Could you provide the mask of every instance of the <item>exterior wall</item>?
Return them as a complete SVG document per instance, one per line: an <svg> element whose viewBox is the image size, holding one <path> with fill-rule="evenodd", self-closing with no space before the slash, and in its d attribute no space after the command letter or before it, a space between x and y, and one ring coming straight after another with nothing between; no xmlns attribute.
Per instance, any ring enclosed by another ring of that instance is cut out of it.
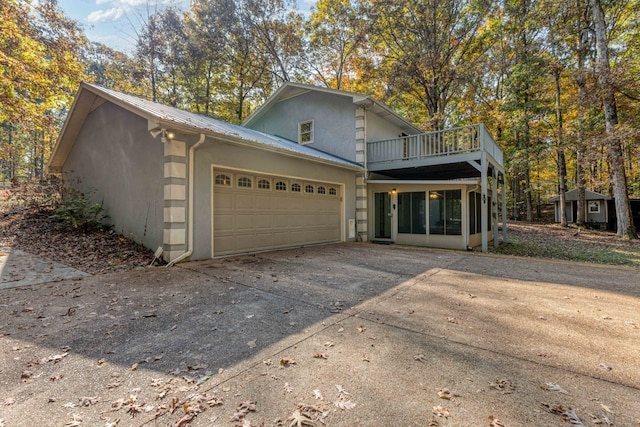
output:
<svg viewBox="0 0 640 427"><path fill-rule="evenodd" d="M147 121L113 104L107 102L89 114L63 167L63 178L67 184L76 188L87 195L95 202L102 202L109 221L117 232L129 237L149 248L154 250L163 243L164 206L163 201L163 170L164 166L163 145L159 140L153 139L147 129Z"/></svg>
<svg viewBox="0 0 640 427"><path fill-rule="evenodd" d="M604 224L608 222L607 213L607 204L606 200L586 200L587 209L586 218L587 223L593 223ZM573 224L576 220L573 210L576 205L576 201L566 201L565 206L567 221ZM555 222L560 224L560 201L554 202ZM590 205L593 203L598 203L599 207L599 212L590 212Z"/></svg>
<svg viewBox="0 0 640 427"><path fill-rule="evenodd" d="M375 184L370 182L368 186L368 208L370 213L369 218L368 236L370 240L375 240L375 223L374 194L378 192L386 192L391 193L391 203L393 207L393 214L391 228L392 239L395 243L416 246L423 246L440 248L465 250L469 246L478 246L481 242L481 233L469 236L469 217L468 194L476 186L458 185L403 184L399 181L394 184ZM461 202L462 216L461 221L462 235L429 235L429 210L428 195L430 191L445 190L457 190L461 190ZM398 233L397 225L398 211L398 201L397 194L404 192L423 192L427 195L426 206L427 230L425 234L414 234Z"/></svg>
<svg viewBox="0 0 640 427"><path fill-rule="evenodd" d="M250 127L268 134L276 135L297 142L298 138L298 123L302 121L314 120L314 141L309 146L353 162L357 162L354 133L355 129L355 114L356 106L349 97L319 92L311 91L275 104L257 121Z"/></svg>
<svg viewBox="0 0 640 427"><path fill-rule="evenodd" d="M394 125L388 121L369 110L368 109L366 117L366 136L367 142L372 142L398 138L404 130Z"/></svg>
<svg viewBox="0 0 640 427"><path fill-rule="evenodd" d="M357 172L270 152L253 147L237 145L208 138L203 145L195 151L195 158L194 251L190 260L211 259L212 219L212 165L220 167L279 176L283 176L334 183L341 185L343 190L343 212L341 236L346 241L356 239L348 237L348 221L356 218L356 178Z"/></svg>

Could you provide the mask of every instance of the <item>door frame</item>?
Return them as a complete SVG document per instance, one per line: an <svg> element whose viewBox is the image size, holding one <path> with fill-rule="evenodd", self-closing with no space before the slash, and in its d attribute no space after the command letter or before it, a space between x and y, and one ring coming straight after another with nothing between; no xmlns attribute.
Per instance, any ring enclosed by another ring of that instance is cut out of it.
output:
<svg viewBox="0 0 640 427"><path fill-rule="evenodd" d="M373 191L373 202L374 222L373 239L377 241L394 242L397 240L397 193L394 189L390 191ZM390 207L388 214L390 223L389 237L376 237L377 232L378 218L379 213L375 207L377 194L388 194Z"/></svg>

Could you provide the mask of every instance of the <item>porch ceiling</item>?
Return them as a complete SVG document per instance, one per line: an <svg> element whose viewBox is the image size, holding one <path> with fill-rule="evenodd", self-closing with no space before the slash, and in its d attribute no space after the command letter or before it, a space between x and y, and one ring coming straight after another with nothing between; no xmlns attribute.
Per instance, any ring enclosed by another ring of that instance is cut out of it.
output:
<svg viewBox="0 0 640 427"><path fill-rule="evenodd" d="M405 180L447 180L467 178L476 178L481 176L480 171L467 162L462 162L458 163L454 163L437 165L421 166L416 167L387 170L376 170L375 173L389 178Z"/></svg>

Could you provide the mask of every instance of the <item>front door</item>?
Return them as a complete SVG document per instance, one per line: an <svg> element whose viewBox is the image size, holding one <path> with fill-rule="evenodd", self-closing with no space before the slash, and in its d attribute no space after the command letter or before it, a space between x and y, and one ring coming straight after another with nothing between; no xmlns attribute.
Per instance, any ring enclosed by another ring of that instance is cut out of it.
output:
<svg viewBox="0 0 640 427"><path fill-rule="evenodd" d="M391 239L391 221L392 217L391 200L391 195L387 192L374 193L375 227L375 239Z"/></svg>

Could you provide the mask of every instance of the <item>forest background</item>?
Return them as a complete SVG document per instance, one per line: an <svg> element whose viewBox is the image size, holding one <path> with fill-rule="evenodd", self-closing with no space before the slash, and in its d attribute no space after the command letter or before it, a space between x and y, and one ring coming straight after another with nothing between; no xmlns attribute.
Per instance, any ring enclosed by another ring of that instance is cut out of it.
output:
<svg viewBox="0 0 640 427"><path fill-rule="evenodd" d="M289 0L192 0L190 9L161 8L151 0L143 13L136 14L135 44L130 55L86 39L82 26L65 15L55 0L3 0L0 5L0 172L3 182L43 180L44 167L81 81L86 81L234 123L240 123L285 81L294 81L367 94L383 102L426 131L484 122L505 152L509 214L512 219L538 220L549 198L571 188L585 189L615 196L619 235L635 236L628 212L628 197L640 199L640 0L319 0L308 15L299 14Z"/></svg>

